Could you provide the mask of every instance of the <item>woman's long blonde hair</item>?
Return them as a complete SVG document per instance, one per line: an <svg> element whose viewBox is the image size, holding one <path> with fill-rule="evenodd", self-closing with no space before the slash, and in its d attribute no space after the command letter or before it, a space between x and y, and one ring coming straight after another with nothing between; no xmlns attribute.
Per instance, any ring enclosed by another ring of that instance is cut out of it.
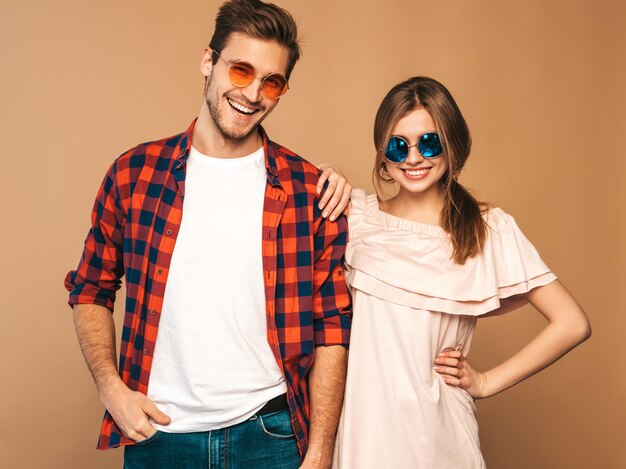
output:
<svg viewBox="0 0 626 469"><path fill-rule="evenodd" d="M481 252L488 228L482 216L484 204L478 202L457 180L471 150L471 137L466 121L452 96L445 86L431 78L419 76L409 79L393 87L384 98L376 114L374 129L374 141L376 149L376 158L372 178L378 197L382 198L384 184L393 182L386 169L385 147L397 122L415 109L424 108L433 119L440 137L444 151L440 157L446 158L448 165L448 171L440 181L444 196L444 205L440 217L441 226L450 235L453 247L452 259L459 264L464 264L467 259Z"/></svg>

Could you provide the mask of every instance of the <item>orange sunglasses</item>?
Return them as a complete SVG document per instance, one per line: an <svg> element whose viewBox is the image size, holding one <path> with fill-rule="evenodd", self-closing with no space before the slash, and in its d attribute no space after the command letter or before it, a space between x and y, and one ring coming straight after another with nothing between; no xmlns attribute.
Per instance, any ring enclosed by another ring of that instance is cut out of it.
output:
<svg viewBox="0 0 626 469"><path fill-rule="evenodd" d="M245 87L251 84L257 77L262 79L261 92L268 99L276 100L286 93L289 88L287 80L281 73L271 73L263 77L257 75L254 67L250 64L244 61L237 61L231 62L225 59L215 50L212 51L229 66L229 77L232 84L238 87Z"/></svg>

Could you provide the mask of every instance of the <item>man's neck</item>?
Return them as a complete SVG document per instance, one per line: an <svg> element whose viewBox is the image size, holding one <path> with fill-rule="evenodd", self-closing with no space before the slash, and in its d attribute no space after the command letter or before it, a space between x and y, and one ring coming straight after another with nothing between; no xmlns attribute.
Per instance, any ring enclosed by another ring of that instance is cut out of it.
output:
<svg viewBox="0 0 626 469"><path fill-rule="evenodd" d="M242 139L232 139L225 137L215 124L209 113L201 110L194 128L192 139L193 145L200 153L214 157L223 158L238 158L248 155L252 153L262 146L263 142L262 137L256 129Z"/></svg>

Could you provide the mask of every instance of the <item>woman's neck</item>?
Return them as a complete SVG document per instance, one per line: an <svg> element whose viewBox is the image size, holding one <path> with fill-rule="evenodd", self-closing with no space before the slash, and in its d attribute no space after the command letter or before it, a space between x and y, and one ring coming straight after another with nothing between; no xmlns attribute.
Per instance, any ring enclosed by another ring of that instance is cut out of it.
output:
<svg viewBox="0 0 626 469"><path fill-rule="evenodd" d="M436 190L428 191L424 193L414 193L401 189L397 195L385 201L381 202L380 208L385 212L398 217L431 225L440 225L440 215L444 205L444 194L443 189L437 188Z"/></svg>

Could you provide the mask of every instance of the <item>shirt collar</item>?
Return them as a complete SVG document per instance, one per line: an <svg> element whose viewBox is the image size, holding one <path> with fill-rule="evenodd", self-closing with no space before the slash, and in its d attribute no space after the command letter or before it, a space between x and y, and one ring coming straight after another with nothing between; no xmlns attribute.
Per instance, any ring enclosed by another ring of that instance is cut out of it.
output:
<svg viewBox="0 0 626 469"><path fill-rule="evenodd" d="M268 181L272 186L280 186L278 175L279 175L277 167L277 157L280 156L276 148L276 146L268 137L262 126L259 126L259 132L262 138L265 157L266 169Z"/></svg>
<svg viewBox="0 0 626 469"><path fill-rule="evenodd" d="M178 150L178 154L175 154L175 158L179 161L175 169L180 169L186 162L189 156L190 151L191 147L191 143L193 132L197 119L196 117L191 123L186 131L182 134L182 138L177 146L175 151Z"/></svg>
<svg viewBox="0 0 626 469"><path fill-rule="evenodd" d="M279 155L275 145L268 137L262 126L259 126L258 131L262 138L265 157L266 170L269 183L273 185L280 185L278 177L277 161L276 160ZM176 149L178 152L175 157L178 160L177 169L185 165L189 156L192 143L193 132L197 119L196 117L191 123L186 131L182 135L181 139Z"/></svg>

